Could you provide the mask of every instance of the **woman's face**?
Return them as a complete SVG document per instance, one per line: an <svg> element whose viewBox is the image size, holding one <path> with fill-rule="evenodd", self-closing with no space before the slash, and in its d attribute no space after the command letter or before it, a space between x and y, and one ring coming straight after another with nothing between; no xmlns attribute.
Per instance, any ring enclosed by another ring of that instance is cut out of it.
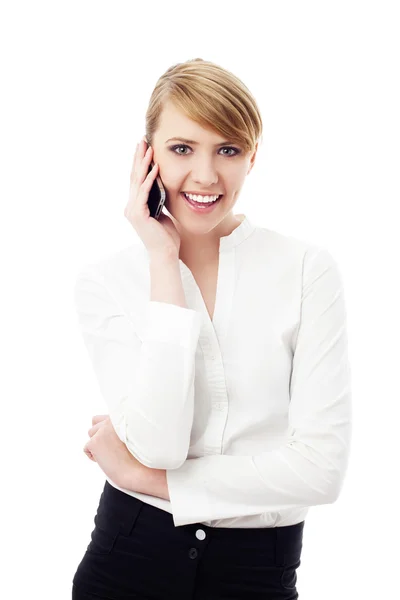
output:
<svg viewBox="0 0 400 600"><path fill-rule="evenodd" d="M237 200L245 178L253 166L257 149L251 153L232 143L228 144L218 133L203 128L187 117L171 103L167 103L162 111L158 128L153 138L153 160L159 164L159 174L167 193L166 208L172 216L178 229L187 234L200 235L207 233L221 223L221 227L233 220L233 208ZM192 211L182 196L182 191L191 192L200 192L211 195L224 194L212 210L204 214ZM184 142L182 137L193 142Z"/></svg>

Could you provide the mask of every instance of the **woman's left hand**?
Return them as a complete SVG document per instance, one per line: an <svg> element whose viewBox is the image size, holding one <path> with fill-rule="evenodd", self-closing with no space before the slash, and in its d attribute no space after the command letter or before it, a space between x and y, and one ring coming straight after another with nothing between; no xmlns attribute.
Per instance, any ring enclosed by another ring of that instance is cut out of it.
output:
<svg viewBox="0 0 400 600"><path fill-rule="evenodd" d="M108 415L97 415L92 418L92 426L88 432L90 439L85 445L83 450L91 460L98 463L103 472L119 487L125 487L128 476L130 482L136 479L134 471L137 471L138 489L140 486L140 482L146 467L139 462L129 451L126 446L120 439L116 433Z"/></svg>

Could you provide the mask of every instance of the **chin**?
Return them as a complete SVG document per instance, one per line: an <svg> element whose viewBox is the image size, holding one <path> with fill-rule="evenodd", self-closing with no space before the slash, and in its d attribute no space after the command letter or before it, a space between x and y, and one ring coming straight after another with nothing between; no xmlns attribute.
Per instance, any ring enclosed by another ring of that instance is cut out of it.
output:
<svg viewBox="0 0 400 600"><path fill-rule="evenodd" d="M199 215L195 214L189 215L176 212L176 216L170 215L178 229L184 230L190 234L197 235L207 234L220 224L224 217L221 213L212 215Z"/></svg>

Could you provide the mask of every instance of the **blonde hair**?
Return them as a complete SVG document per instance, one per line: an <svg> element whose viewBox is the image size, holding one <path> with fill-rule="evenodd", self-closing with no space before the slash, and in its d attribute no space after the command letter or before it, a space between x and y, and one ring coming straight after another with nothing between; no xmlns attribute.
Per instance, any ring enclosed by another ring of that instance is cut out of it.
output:
<svg viewBox="0 0 400 600"><path fill-rule="evenodd" d="M262 135L262 118L255 99L249 90L241 80L232 73L212 62L197 58L172 66L159 78L151 95L145 118L146 137L149 145L152 145L153 137L158 126L164 103L171 102L188 117L206 129L211 129L217 132L222 136L240 145L247 151L254 151L256 143Z"/></svg>

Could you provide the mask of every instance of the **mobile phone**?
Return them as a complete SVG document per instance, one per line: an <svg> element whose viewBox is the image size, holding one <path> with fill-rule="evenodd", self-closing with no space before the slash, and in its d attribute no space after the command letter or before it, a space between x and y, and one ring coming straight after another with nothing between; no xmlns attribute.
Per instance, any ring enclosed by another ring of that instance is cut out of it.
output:
<svg viewBox="0 0 400 600"><path fill-rule="evenodd" d="M163 184L161 179L158 174L154 181L148 197L148 203L150 214L150 216L158 220L165 202L166 198L166 192ZM152 160L148 170L148 174L154 166L154 161Z"/></svg>

